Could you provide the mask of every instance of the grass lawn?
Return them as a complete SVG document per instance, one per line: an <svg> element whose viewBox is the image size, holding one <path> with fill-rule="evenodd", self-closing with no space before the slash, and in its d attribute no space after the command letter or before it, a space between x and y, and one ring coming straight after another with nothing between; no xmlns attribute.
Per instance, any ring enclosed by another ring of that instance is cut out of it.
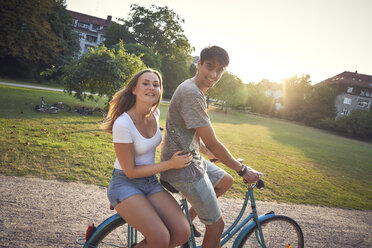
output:
<svg viewBox="0 0 372 248"><path fill-rule="evenodd" d="M372 209L372 144L338 136L319 130L285 121L230 111L227 115L214 109L210 114L212 122L218 137L236 157L245 158L245 163L264 173L265 188L257 192L257 198L261 200L307 204L356 209ZM54 178L70 181L77 181L107 186L110 178L115 157L111 135L102 132L99 127L102 116L81 116L74 113L45 114L34 112L34 105L39 104L41 95L50 103L61 101L73 106L95 106L94 102L81 102L64 93L7 86L0 86L0 173L7 175L25 176L30 175L50 179ZM225 167L235 178L235 184L228 193L228 197L242 197L244 190L243 183L236 173ZM167 105L161 104L161 126L164 127ZM104 100L100 100L100 107L103 107Z"/></svg>

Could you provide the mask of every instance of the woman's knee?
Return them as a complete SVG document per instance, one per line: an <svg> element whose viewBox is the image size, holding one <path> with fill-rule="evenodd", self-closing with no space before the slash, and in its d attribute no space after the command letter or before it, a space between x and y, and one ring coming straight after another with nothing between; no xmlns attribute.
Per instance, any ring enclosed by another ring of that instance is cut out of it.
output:
<svg viewBox="0 0 372 248"><path fill-rule="evenodd" d="M146 237L147 242L150 246L151 247L168 248L170 245L170 235L168 231L166 230L158 230L160 231L151 234Z"/></svg>
<svg viewBox="0 0 372 248"><path fill-rule="evenodd" d="M181 222L180 223L172 232L171 240L171 244L175 246L181 245L187 242L190 237L191 233L190 227L187 221L186 223Z"/></svg>

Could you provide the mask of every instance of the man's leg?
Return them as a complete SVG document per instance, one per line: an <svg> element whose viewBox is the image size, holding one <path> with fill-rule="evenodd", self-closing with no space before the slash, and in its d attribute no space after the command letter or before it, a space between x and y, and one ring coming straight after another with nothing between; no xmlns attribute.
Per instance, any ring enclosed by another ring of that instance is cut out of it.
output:
<svg viewBox="0 0 372 248"><path fill-rule="evenodd" d="M195 208L199 218L202 223L206 225L206 234L203 241L203 247L219 247L220 240L223 230L224 226L224 222L221 215L221 210L217 200L216 193L212 184L207 174L205 174L204 177L197 181L192 183L172 183L172 186L182 193L186 198L189 203Z"/></svg>
<svg viewBox="0 0 372 248"><path fill-rule="evenodd" d="M226 173L216 186L214 188L217 198L218 197L222 195L228 190L229 190L233 183L233 178L230 174ZM197 215L197 214L194 208L192 206L189 211L191 221L193 221ZM213 185L213 182L212 183Z"/></svg>
<svg viewBox="0 0 372 248"><path fill-rule="evenodd" d="M206 163L207 173L208 176L211 181L215 191L217 197L221 196L222 195L232 186L233 182L233 177L218 166L209 161L205 160L203 161ZM191 221L193 221L197 215L196 211L192 206L189 211ZM199 231L193 226L194 230L194 233L196 237L200 237L201 235Z"/></svg>
<svg viewBox="0 0 372 248"><path fill-rule="evenodd" d="M206 225L206 229L202 245L203 248L219 248L220 246L220 241L224 228L224 221L222 217L217 221L217 222L211 225Z"/></svg>

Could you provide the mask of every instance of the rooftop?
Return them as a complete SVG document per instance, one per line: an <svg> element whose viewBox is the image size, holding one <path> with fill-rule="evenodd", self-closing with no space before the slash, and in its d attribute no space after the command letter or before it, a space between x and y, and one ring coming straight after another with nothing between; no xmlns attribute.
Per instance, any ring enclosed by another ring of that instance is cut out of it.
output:
<svg viewBox="0 0 372 248"><path fill-rule="evenodd" d="M357 72L350 72L346 71L327 79L317 84L318 85L326 84L330 85L337 84L343 84L353 86L357 86L363 88L368 88L372 89L372 76L364 74L361 74L356 71Z"/></svg>
<svg viewBox="0 0 372 248"><path fill-rule="evenodd" d="M107 27L111 24L112 20L111 22L112 17L111 16L107 16L107 19L104 19L92 16L77 12L69 10L67 10L74 19L76 19L80 22L89 24L93 24L102 26Z"/></svg>

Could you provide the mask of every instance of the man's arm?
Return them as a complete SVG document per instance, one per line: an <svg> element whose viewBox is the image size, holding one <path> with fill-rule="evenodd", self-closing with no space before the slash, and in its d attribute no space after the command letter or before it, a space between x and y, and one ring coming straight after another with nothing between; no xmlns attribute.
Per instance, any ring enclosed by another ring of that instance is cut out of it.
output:
<svg viewBox="0 0 372 248"><path fill-rule="evenodd" d="M214 156L221 162L230 168L238 172L242 171L242 167L241 163L236 160L227 149L217 138L214 131L213 127L211 125L204 127L196 128L197 133L205 145L207 149L211 151ZM258 173L253 170L247 170L247 172L242 176L248 183L252 183L258 180Z"/></svg>
<svg viewBox="0 0 372 248"><path fill-rule="evenodd" d="M216 163L214 162L219 162L217 158L205 145L201 139L200 144L199 150L200 152L201 153L207 156L207 157L210 161ZM200 137L198 136L199 141L200 139ZM197 135L199 134L195 134Z"/></svg>

